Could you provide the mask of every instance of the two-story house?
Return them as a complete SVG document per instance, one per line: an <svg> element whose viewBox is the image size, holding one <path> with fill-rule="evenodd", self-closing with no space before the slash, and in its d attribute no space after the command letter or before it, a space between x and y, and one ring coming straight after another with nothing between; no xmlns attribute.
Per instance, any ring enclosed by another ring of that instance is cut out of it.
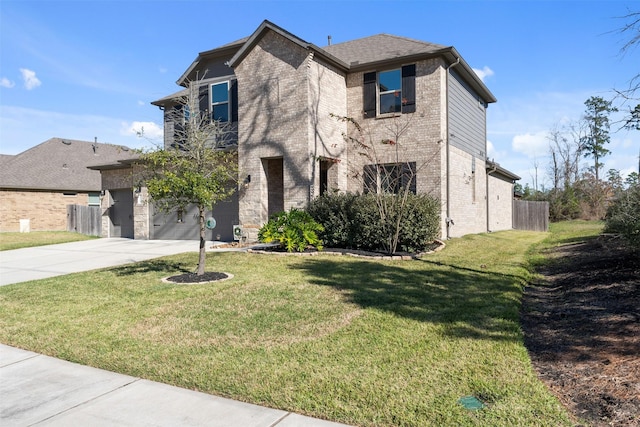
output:
<svg viewBox="0 0 640 427"><path fill-rule="evenodd" d="M237 145L241 190L230 202L216 208L215 215L230 224L218 222L223 238L231 231L231 224L241 224L250 239L272 213L296 207L302 208L325 190L361 192L370 190L357 175L375 180L375 170L403 174L403 168L410 168L411 191L435 195L442 203L442 237L452 237L472 233L512 228L511 209L513 183L518 177L487 159L486 108L497 99L454 48L387 34L318 47L265 20L251 36L199 54L177 82L179 86L198 85L201 107L212 119L231 123L235 132L232 144ZM362 137L376 145L375 164L347 143L344 135L354 135L354 127L336 117L352 117L362 128ZM173 145L175 124L170 113L185 90L152 102L165 111L165 146ZM155 229L171 229L155 222L176 223L170 214L154 219ZM378 182L377 191L391 191L384 183ZM161 233L149 238L162 238Z"/></svg>

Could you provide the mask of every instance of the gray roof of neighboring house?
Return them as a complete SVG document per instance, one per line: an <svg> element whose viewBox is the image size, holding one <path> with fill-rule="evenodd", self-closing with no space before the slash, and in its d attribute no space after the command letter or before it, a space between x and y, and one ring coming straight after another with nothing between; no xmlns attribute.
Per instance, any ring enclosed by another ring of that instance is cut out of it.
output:
<svg viewBox="0 0 640 427"><path fill-rule="evenodd" d="M13 155L0 154L0 164L2 164L7 161L13 158L15 156Z"/></svg>
<svg viewBox="0 0 640 427"><path fill-rule="evenodd" d="M134 153L127 147L117 145L59 138L53 138L8 159L2 160L2 168L0 168L0 188L7 189L51 190L64 191L101 191L101 176L99 171L87 168L99 164L111 163L131 158Z"/></svg>

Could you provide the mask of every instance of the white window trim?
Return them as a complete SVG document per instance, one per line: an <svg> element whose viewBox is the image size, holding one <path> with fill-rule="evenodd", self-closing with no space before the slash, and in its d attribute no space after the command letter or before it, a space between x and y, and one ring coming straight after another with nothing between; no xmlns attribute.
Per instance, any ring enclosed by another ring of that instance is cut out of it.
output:
<svg viewBox="0 0 640 427"><path fill-rule="evenodd" d="M231 113L232 115L231 106L231 80L225 80L221 81L209 83L209 96L211 112L211 117L213 121L213 117L214 107L226 104L227 106L227 118L228 118L226 122L231 122L232 120ZM227 101L223 102L213 102L213 86L223 85L221 84L226 84L227 88Z"/></svg>
<svg viewBox="0 0 640 427"><path fill-rule="evenodd" d="M376 72L376 117L381 118L391 117L396 116L401 114L401 111L395 112L391 112L381 113L381 99L382 95L394 93L398 90L394 89L395 90L380 91L380 74L395 71L400 71L400 95L402 100L403 87L402 89L402 67L397 68L382 70Z"/></svg>

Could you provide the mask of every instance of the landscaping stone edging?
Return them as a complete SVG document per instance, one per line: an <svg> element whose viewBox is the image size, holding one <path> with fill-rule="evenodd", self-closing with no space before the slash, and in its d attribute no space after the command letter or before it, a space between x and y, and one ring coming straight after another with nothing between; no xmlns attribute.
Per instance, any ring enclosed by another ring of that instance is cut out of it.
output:
<svg viewBox="0 0 640 427"><path fill-rule="evenodd" d="M245 251L249 253L285 256L311 256L324 255L347 256L377 260L392 260L396 261L401 260L409 260L418 259L422 256L437 252L443 249L447 245L441 240L438 239L434 241L439 245L432 250L414 254L390 255L382 255L378 253L359 250L354 250L333 248L329 248L322 251L308 252L279 252L260 249L254 249L250 248Z"/></svg>

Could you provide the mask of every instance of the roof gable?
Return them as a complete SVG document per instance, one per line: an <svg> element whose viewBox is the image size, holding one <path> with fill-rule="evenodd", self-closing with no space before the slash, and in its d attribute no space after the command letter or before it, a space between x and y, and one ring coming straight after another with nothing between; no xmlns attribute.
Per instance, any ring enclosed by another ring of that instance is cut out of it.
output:
<svg viewBox="0 0 640 427"><path fill-rule="evenodd" d="M56 138L52 138L9 159L3 161L0 173L0 187L5 188L74 191L101 191L101 181L100 172L88 169L88 166L104 163L110 163L129 158L134 153L127 147L110 144Z"/></svg>
<svg viewBox="0 0 640 427"><path fill-rule="evenodd" d="M272 31L287 39L291 42L307 50L313 51L315 55L322 57L326 60L344 70L348 70L348 64L335 56L313 44L307 42L278 26L265 19L261 24L247 40L244 44L232 58L229 62L230 67L234 67L242 61L246 56L257 44L268 31Z"/></svg>
<svg viewBox="0 0 640 427"><path fill-rule="evenodd" d="M178 85L186 87L189 81L194 79L192 75L195 72L203 62L216 58L230 58L244 45L248 39L246 37L216 48L202 52L201 51L189 67L176 82Z"/></svg>

